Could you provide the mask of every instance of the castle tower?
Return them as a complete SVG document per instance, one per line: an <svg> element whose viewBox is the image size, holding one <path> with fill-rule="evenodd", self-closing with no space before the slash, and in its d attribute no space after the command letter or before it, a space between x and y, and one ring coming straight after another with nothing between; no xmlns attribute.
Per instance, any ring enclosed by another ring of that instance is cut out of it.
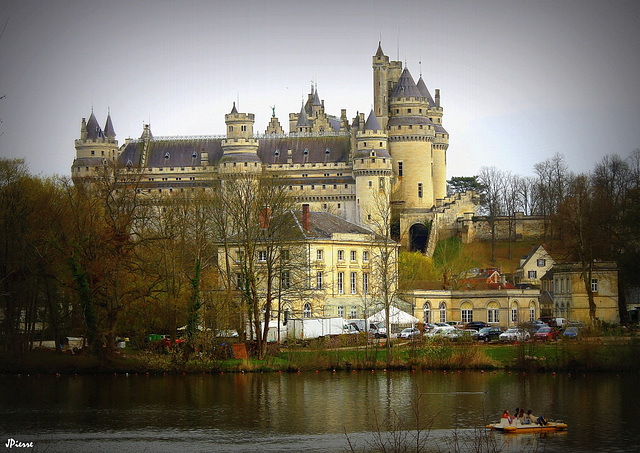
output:
<svg viewBox="0 0 640 453"><path fill-rule="evenodd" d="M381 47L380 41L376 54L372 58L373 75L374 111L382 128L386 130L388 121L389 111L389 100L390 96L393 91L402 71L402 62L398 61L390 61L388 56L385 55Z"/></svg>
<svg viewBox="0 0 640 453"><path fill-rule="evenodd" d="M389 226L389 210L392 170L391 157L387 149L387 136L379 123L373 109L361 131L356 132L356 150L353 156L353 172L356 188L356 212L357 223L369 228L379 233L381 228Z"/></svg>
<svg viewBox="0 0 640 453"><path fill-rule="evenodd" d="M100 127L93 111L92 111L88 121L83 117L81 124L80 138L75 140L76 156L71 169L73 180L79 180L89 177L95 176L95 170L97 166L101 166L106 162L114 162L118 154L118 144L114 127L109 112L105 125L104 130Z"/></svg>
<svg viewBox="0 0 640 453"><path fill-rule="evenodd" d="M394 160L394 173L396 177L396 188L393 201L401 205L401 209L429 209L435 204L433 191L432 144L435 134L435 127L428 115L429 104L427 98L421 93L406 67L402 73L390 98L389 107L390 114L388 123L389 151Z"/></svg>
<svg viewBox="0 0 640 453"><path fill-rule="evenodd" d="M254 114L248 113L238 113L234 102L231 113L225 115L225 120L227 131L227 138L222 141L221 146L223 151L223 155L219 162L219 171L222 173L256 173L262 171L262 163L257 153L259 144L258 140L253 137Z"/></svg>

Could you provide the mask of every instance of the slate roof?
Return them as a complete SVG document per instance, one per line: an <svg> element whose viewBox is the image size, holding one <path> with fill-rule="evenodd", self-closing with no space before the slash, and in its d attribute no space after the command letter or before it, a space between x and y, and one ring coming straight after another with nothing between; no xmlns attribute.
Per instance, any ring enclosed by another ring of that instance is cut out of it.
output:
<svg viewBox="0 0 640 453"><path fill-rule="evenodd" d="M297 127L307 127L310 125L309 124L306 112L304 106L301 109L298 120L296 126Z"/></svg>
<svg viewBox="0 0 640 453"><path fill-rule="evenodd" d="M236 161L261 162L269 164L288 164L288 149L292 150L292 162L297 164L304 163L347 162L350 150L350 137L346 135L336 136L302 137L291 136L263 138L259 140L258 154L247 153L231 154L225 157L225 161ZM168 167L193 167L200 166L202 152L208 153L208 161L210 165L216 164L223 158L222 138L187 138L185 139L150 140L147 152L147 167L151 168ZM135 140L128 143L118 158L118 165L124 166L130 160L134 166L140 165L144 150L144 140Z"/></svg>
<svg viewBox="0 0 640 453"><path fill-rule="evenodd" d="M302 163L347 162L350 150L350 136L330 136L306 137L286 136L288 137L268 138L260 139L258 153L263 163L274 164L286 164L288 161L288 150L292 149L292 163ZM304 153L306 148L307 154Z"/></svg>
<svg viewBox="0 0 640 453"><path fill-rule="evenodd" d="M401 75L393 92L392 97L395 98L399 98L403 97L407 98L412 97L416 98L423 97L408 69L405 67Z"/></svg>
<svg viewBox="0 0 640 453"><path fill-rule="evenodd" d="M149 168L166 167L191 167L200 166L202 152L208 152L209 162L218 162L221 158L223 154L221 146L221 139L201 139L196 138L192 139L160 140L153 140L149 141L149 147L147 151L147 165ZM124 149L118 158L118 165L125 165L129 160L136 166L140 165L145 145L143 141L132 141L126 145Z"/></svg>
<svg viewBox="0 0 640 453"><path fill-rule="evenodd" d="M396 126L417 125L433 125L433 122L429 118L421 116L411 116L407 117L393 117L388 121L388 126Z"/></svg>
<svg viewBox="0 0 640 453"><path fill-rule="evenodd" d="M309 215L310 231L305 233L306 238L330 239L334 233L368 234L372 234L371 231L327 212L315 212L311 211ZM294 212L296 220L302 229L302 210Z"/></svg>
<svg viewBox="0 0 640 453"><path fill-rule="evenodd" d="M382 129L374 113L373 109L372 109L367 120L365 124L365 130L370 130L375 131L382 130Z"/></svg>
<svg viewBox="0 0 640 453"><path fill-rule="evenodd" d="M86 125L87 129L87 139L95 139L100 138L104 135L93 112L93 110Z"/></svg>
<svg viewBox="0 0 640 453"><path fill-rule="evenodd" d="M435 103L423 79L421 75L417 84L417 87L423 97L426 97L428 101L430 106L435 106Z"/></svg>
<svg viewBox="0 0 640 453"><path fill-rule="evenodd" d="M375 55L376 57L380 57L384 56L384 53L382 49L381 48L381 43L379 40L379 45L377 51Z"/></svg>
<svg viewBox="0 0 640 453"><path fill-rule="evenodd" d="M111 114L108 114L106 122L104 129L104 135L109 138L115 138L116 134L114 129L110 115Z"/></svg>
<svg viewBox="0 0 640 453"><path fill-rule="evenodd" d="M436 133L439 133L448 134L448 133L445 128L441 125L436 123L435 128Z"/></svg>

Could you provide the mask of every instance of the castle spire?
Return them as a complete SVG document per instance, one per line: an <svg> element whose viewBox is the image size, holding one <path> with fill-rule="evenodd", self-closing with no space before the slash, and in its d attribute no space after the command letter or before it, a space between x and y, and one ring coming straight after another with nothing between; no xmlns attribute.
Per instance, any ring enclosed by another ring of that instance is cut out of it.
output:
<svg viewBox="0 0 640 453"><path fill-rule="evenodd" d="M113 139L117 136L116 135L112 122L110 114L110 108L109 110L104 129L104 135L109 139Z"/></svg>

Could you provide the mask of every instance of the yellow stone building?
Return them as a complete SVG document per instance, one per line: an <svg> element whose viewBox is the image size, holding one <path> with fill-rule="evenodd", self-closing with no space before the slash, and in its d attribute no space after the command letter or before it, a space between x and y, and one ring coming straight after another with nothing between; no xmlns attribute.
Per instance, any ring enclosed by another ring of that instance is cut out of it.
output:
<svg viewBox="0 0 640 453"><path fill-rule="evenodd" d="M306 102L298 113L289 113L289 133L284 131L274 111L266 130L260 134L254 132L255 114L238 112L235 105L225 117L226 131L225 136L155 137L147 124L138 140L128 139L119 147L110 114L103 129L92 112L88 121L82 120L80 138L75 141L76 157L70 171L75 182L90 181L102 165L109 163L141 173L139 190L153 197L161 197L173 193L215 189L225 174L237 172L267 173L281 178L293 194L313 211L327 212L364 227L373 227L381 204L392 207L397 214L393 229L397 238L412 249L426 251L435 245L438 231L455 231L457 218L475 212L475 204L471 196L457 194L450 198L446 197L446 158L449 136L443 125L439 90L432 96L421 75L416 84L407 66L398 61L390 61L379 46L373 58L373 107L368 116L358 112L349 122L345 108L337 115L328 114L316 86L312 86Z"/></svg>
<svg viewBox="0 0 640 453"><path fill-rule="evenodd" d="M460 321L466 324L472 321L481 321L505 328L535 320L540 316L540 307L539 302L540 294L539 290L527 289L482 289L480 290L418 290L406 291L401 294L402 298L412 303L414 307L413 315L423 322L433 323L437 322Z"/></svg>
<svg viewBox="0 0 640 453"><path fill-rule="evenodd" d="M279 277L275 279L275 287L272 293L277 300L273 303L271 317L275 320L279 308L281 313L287 312L290 318L339 317L350 319L368 317L382 308L381 271L380 258L387 249L391 255L387 269L391 292L396 293L397 257L399 244L385 242L370 231L328 212L312 212L306 203L301 211L292 212L294 229L289 240L277 245L284 250L279 253L286 257L287 263L278 265ZM242 249L231 236L229 250L218 247L218 260L223 263L227 252L231 258L231 276L238 289L242 288L244 279L243 268L246 264ZM267 251L258 243L256 247L254 271L262 293L266 290L265 276L267 271Z"/></svg>
<svg viewBox="0 0 640 453"><path fill-rule="evenodd" d="M590 322L588 293L583 276L580 263L567 263L555 264L549 272L542 278L542 299L553 316L565 318L570 321L580 321L586 323ZM593 263L593 270L590 278L589 287L593 294L596 310L595 315L597 320L612 323L620 323L618 299L618 271L616 262L599 261Z"/></svg>

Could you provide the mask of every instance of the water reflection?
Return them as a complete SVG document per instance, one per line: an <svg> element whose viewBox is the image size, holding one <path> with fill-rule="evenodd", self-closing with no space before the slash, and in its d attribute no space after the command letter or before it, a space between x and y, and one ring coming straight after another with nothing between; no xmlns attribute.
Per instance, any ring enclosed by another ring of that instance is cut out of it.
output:
<svg viewBox="0 0 640 453"><path fill-rule="evenodd" d="M494 439L503 451L588 451L598 444L598 451L637 451L640 446L640 435L632 422L639 400L636 390L640 380L637 374L618 377L611 374L579 376L543 374L456 372L360 372L355 373L235 374L196 376L144 376L0 377L0 433L2 437L34 442L39 451L168 451L344 451L347 446L345 431L361 450L371 439L377 420L398 419L409 429L431 427L430 442L434 448L444 445L454 429L460 440L475 438L486 423L498 418L503 409L528 408L551 419L562 419L570 425L568 433L541 438L535 435L499 436Z"/></svg>

